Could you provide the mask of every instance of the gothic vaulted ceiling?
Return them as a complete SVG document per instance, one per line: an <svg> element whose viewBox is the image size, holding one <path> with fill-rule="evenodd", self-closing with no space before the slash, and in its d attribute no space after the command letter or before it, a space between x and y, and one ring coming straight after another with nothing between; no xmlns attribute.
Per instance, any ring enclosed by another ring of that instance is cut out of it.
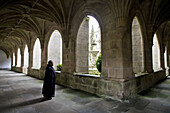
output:
<svg viewBox="0 0 170 113"><path fill-rule="evenodd" d="M129 15L127 11L133 10L133 6L134 8L136 3L140 6L139 8L142 12L145 18L145 21L156 24L155 25L155 26L159 26L161 24L165 21L170 21L170 0L0 0L0 48L8 54L11 50L17 46L30 41L30 35L34 35L41 36L42 34L42 24L44 21L53 22L59 27L69 27L68 23L72 23L71 22L72 19L75 14L82 6L85 7L84 3L85 4L91 3L96 4L100 2L105 2L107 6L108 5L115 15L120 15L115 13L117 13L124 14L128 16ZM164 25L168 26L169 22ZM166 29L165 28L166 32L170 32Z"/></svg>

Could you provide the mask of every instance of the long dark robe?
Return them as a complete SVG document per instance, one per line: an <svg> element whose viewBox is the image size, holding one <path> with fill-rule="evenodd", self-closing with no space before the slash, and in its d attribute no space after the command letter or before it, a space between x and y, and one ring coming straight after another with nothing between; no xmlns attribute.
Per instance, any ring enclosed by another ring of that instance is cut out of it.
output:
<svg viewBox="0 0 170 113"><path fill-rule="evenodd" d="M44 81L42 93L44 96L45 97L54 97L55 95L55 87L56 75L54 70L53 67L52 67L48 65L47 65L45 73Z"/></svg>

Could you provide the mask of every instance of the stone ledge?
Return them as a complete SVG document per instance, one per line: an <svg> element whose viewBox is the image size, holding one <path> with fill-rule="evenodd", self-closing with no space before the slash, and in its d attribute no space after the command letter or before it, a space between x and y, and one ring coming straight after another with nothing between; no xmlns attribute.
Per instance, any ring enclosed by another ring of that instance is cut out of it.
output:
<svg viewBox="0 0 170 113"><path fill-rule="evenodd" d="M73 73L74 76L78 76L89 77L100 78L101 75L93 75L89 74L77 73Z"/></svg>
<svg viewBox="0 0 170 113"><path fill-rule="evenodd" d="M56 74L61 74L61 71L55 71Z"/></svg>

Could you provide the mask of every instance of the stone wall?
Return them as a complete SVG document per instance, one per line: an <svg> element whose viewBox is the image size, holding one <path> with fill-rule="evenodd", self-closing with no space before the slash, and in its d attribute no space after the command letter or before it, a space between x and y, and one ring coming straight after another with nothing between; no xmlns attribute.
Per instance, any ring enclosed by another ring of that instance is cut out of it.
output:
<svg viewBox="0 0 170 113"><path fill-rule="evenodd" d="M76 89L88 92L94 94L119 100L121 99L122 100L135 97L137 93L147 89L155 84L161 80L165 79L166 78L165 73L165 71L161 70L163 71L160 71L148 74L143 75L129 80L123 81L119 81L112 79L105 79L98 77L87 76L79 75L75 75L64 73L57 73L56 76L56 83L62 85Z"/></svg>
<svg viewBox="0 0 170 113"><path fill-rule="evenodd" d="M40 70L38 69L28 69L28 75L36 78L41 79L40 74Z"/></svg>
<svg viewBox="0 0 170 113"><path fill-rule="evenodd" d="M22 68L20 67L12 67L11 70L21 73L22 73Z"/></svg>
<svg viewBox="0 0 170 113"><path fill-rule="evenodd" d="M0 51L0 69L10 69L11 67L11 58L7 58L7 57L6 53L1 50Z"/></svg>
<svg viewBox="0 0 170 113"><path fill-rule="evenodd" d="M154 85L160 81L165 79L166 77L166 71L164 70L160 70L162 71L158 71L153 73L143 75L135 78L136 82L136 87L137 93L141 92L141 91L145 90Z"/></svg>
<svg viewBox="0 0 170 113"><path fill-rule="evenodd" d="M127 80L119 80L108 78L107 79L100 77L92 76L88 76L84 74L79 74L61 73L56 72L56 82L57 84L72 88L73 89L75 89L91 93L100 96L113 99L119 100L123 100L135 97L137 93L147 89L160 81L166 78L165 70L161 70L153 73L143 75ZM33 69L28 69L28 74L33 77L40 79L43 79L44 77L45 72L43 70ZM14 67L11 69L18 72L22 72L21 68L15 67Z"/></svg>

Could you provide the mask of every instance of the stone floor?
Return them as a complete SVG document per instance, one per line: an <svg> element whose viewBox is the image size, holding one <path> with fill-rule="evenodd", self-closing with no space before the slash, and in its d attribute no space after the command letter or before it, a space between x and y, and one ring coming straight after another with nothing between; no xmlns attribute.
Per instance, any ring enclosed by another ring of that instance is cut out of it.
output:
<svg viewBox="0 0 170 113"><path fill-rule="evenodd" d="M0 113L170 113L170 79L166 79L165 81L150 89L140 94L139 94L137 98L129 101L123 102L116 101L112 100L107 100L87 93L74 90L57 85L56 86L56 98L55 96L52 100L44 101L43 102L42 97L41 93L43 81L25 75L20 73L18 73L11 71L0 70Z"/></svg>

